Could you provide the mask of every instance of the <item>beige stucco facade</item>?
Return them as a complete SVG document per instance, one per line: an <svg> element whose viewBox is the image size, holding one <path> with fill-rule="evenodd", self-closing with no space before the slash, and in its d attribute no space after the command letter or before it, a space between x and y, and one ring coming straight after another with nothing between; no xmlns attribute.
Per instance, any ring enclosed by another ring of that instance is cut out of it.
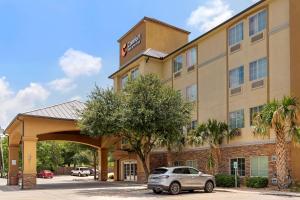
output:
<svg viewBox="0 0 300 200"><path fill-rule="evenodd" d="M140 56L132 62L128 61L122 68L110 76L114 81L115 90L120 90L121 79L127 74L130 76L132 70L138 68L141 74L153 73L158 75L166 85L170 86L176 90L180 90L184 98L186 97L186 89L193 84L197 85L197 97L192 118L199 123L204 122L211 118L221 121L229 122L229 113L235 111L243 109L244 115L244 125L241 129L241 135L223 146L224 148L237 147L251 147L251 145L261 145L274 144L274 136L271 134L270 138L255 137L253 134L253 128L250 124L250 108L256 107L264 104L274 99L280 99L286 95L292 95L300 98L300 84L299 80L300 68L299 64L300 62L300 44L299 40L300 30L299 20L300 14L300 1L294 0L268 0L260 2L245 10L219 26L191 41L179 46L176 50L168 54L162 58L155 58L145 55ZM259 87L254 86L257 80L251 81L249 77L250 71L250 63L265 57L267 61L267 75L260 80ZM267 12L266 21L266 26L262 31L250 36L249 31L249 18L264 10ZM244 66L244 82L240 85L238 93L232 94L231 88L229 88L229 71L241 66ZM229 45L229 29L242 22L243 24L243 39L239 42L237 50L231 50L235 47ZM146 35L146 40L147 48L152 48L160 51L161 46L155 46L154 43L168 45L170 41L160 36L159 31ZM290 168L295 178L300 180L299 167L299 163L296 152L299 152L299 147L292 146L290 156L291 164ZM187 69L187 51L193 48L197 48L197 61L193 70ZM183 65L179 76L174 74L173 67L173 61L178 55L182 55L183 61ZM206 147L186 147L185 151L193 151ZM154 31L156 26L158 30L162 24L151 23ZM269 158L269 163L273 162L274 155L267 155ZM177 38L172 38L173 43L177 43ZM182 38L178 38L178 43L182 43ZM151 46L153 36L155 41Z"/></svg>

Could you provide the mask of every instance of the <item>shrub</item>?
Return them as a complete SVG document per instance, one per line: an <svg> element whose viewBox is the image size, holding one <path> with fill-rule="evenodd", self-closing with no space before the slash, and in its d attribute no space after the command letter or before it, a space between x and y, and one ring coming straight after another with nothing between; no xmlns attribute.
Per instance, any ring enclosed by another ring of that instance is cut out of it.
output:
<svg viewBox="0 0 300 200"><path fill-rule="evenodd" d="M217 174L215 177L216 182L216 186L219 187L235 187L235 177L234 175L222 174ZM241 178L237 177L238 187L240 184L240 179Z"/></svg>
<svg viewBox="0 0 300 200"><path fill-rule="evenodd" d="M268 178L264 177L250 177L246 179L246 185L247 187L256 188L264 188L268 186Z"/></svg>

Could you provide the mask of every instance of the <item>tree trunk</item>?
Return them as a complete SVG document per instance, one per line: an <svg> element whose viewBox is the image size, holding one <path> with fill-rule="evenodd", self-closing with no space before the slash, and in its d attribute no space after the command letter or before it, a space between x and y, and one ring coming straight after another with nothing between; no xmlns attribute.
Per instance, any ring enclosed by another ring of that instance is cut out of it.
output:
<svg viewBox="0 0 300 200"><path fill-rule="evenodd" d="M172 161L173 163L172 156L172 152L171 147L168 147L167 152L167 166L170 167L172 166Z"/></svg>
<svg viewBox="0 0 300 200"><path fill-rule="evenodd" d="M149 170L147 165L147 161L148 155L142 156L138 154L139 157L142 163L145 176L145 182L149 181L148 180L149 174Z"/></svg>
<svg viewBox="0 0 300 200"><path fill-rule="evenodd" d="M276 157L277 155L276 165L277 177L278 185L279 189L283 189L287 187L288 185L287 177L288 173L287 160L287 153L286 144L285 133L282 131L276 131Z"/></svg>
<svg viewBox="0 0 300 200"><path fill-rule="evenodd" d="M211 152L212 150L213 164L214 162L213 169L213 175L218 174L219 170L220 153L220 148L218 147L214 148L213 146L212 148Z"/></svg>

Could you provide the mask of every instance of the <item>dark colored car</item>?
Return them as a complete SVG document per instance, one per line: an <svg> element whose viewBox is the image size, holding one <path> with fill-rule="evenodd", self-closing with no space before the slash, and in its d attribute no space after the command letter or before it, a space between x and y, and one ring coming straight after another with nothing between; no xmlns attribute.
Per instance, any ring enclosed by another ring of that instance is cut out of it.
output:
<svg viewBox="0 0 300 200"><path fill-rule="evenodd" d="M53 178L54 175L53 172L52 172L49 170L43 170L39 172L37 176L39 177L37 178Z"/></svg>

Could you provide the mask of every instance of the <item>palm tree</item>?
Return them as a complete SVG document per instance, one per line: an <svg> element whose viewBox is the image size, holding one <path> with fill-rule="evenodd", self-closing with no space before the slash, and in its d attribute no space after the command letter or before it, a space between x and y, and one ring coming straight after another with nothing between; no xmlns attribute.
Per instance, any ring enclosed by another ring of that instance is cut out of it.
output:
<svg viewBox="0 0 300 200"><path fill-rule="evenodd" d="M229 126L224 122L218 122L218 121L214 119L210 119L205 123L203 123L198 126L195 130L191 132L188 140L190 144L192 144L203 145L207 143L209 146L209 155L207 165L208 170L213 174L214 174L218 173L220 157L221 157L220 150L220 145L223 143L224 139L227 139L227 142L238 134L238 129L230 130Z"/></svg>
<svg viewBox="0 0 300 200"><path fill-rule="evenodd" d="M279 190L280 189L286 188L288 185L288 175L287 152L287 142L291 139L298 142L300 141L300 132L298 126L297 120L297 116L299 111L299 104L298 100L294 97L284 97L281 101L275 100L265 105L262 111L258 113L254 117L254 126L255 124L254 134L258 134L262 136L270 136L270 129L274 131L276 143L275 149L277 158L276 163L276 171Z"/></svg>

